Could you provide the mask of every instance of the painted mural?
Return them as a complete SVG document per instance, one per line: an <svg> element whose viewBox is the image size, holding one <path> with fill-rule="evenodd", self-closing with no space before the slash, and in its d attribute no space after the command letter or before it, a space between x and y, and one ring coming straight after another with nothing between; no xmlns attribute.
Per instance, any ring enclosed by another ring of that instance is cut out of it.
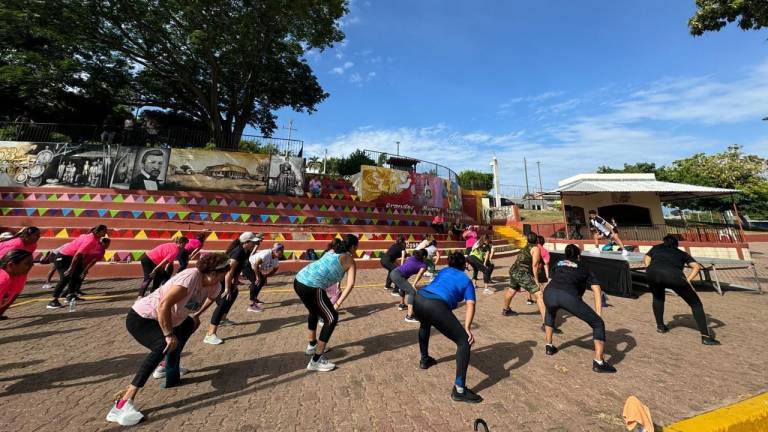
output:
<svg viewBox="0 0 768 432"><path fill-rule="evenodd" d="M220 190L262 193L266 192L270 161L270 155L239 152L214 151L199 149L172 149L167 175L169 186L178 190Z"/></svg>

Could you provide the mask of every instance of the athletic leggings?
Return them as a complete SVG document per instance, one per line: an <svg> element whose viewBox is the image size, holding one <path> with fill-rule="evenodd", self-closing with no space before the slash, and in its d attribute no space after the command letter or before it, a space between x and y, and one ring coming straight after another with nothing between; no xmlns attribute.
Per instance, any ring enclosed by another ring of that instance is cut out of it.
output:
<svg viewBox="0 0 768 432"><path fill-rule="evenodd" d="M420 327L418 335L420 351L422 359L426 359L428 355L429 340L432 326L452 341L457 345L456 360L456 385L463 387L466 382L466 375L470 357L470 347L467 332L447 304L441 300L427 298L417 294L414 301L414 314L420 322Z"/></svg>
<svg viewBox="0 0 768 432"><path fill-rule="evenodd" d="M390 277L394 284L399 288L401 297L407 297L407 304L412 305L414 301L414 297L416 293L415 289L408 279L404 277L398 269L395 269L390 272Z"/></svg>
<svg viewBox="0 0 768 432"><path fill-rule="evenodd" d="M477 278L478 272L483 272L483 281L488 284L491 280L491 275L495 267L493 263L489 261L487 265L484 265L478 258L474 256L470 256L468 261L473 269L473 280Z"/></svg>
<svg viewBox="0 0 768 432"><path fill-rule="evenodd" d="M65 288L67 288L69 297L76 295L82 278L83 266L83 260L80 260L69 276L65 276L65 272L69 269L73 261L73 257L59 254L54 262L54 266L59 274L59 281L54 291L53 296L54 299L58 299L62 294Z"/></svg>
<svg viewBox="0 0 768 432"><path fill-rule="evenodd" d="M164 352L166 345L165 338L157 320L141 317L131 308L126 318L126 327L130 334L142 345L151 351L140 367L131 384L139 388L144 386L149 377L165 356ZM181 324L173 328L173 334L177 337L178 343L176 349L167 356L166 368L167 372L175 371L178 375L180 356L185 344L194 331L194 321L188 316ZM167 382L178 382L178 376L167 378Z"/></svg>
<svg viewBox="0 0 768 432"><path fill-rule="evenodd" d="M225 285L223 281L221 284L221 290L216 299L217 306L212 314L210 324L213 325L218 326L225 315L227 315L237 298L239 289L237 287L233 282L230 292L229 299L224 298Z"/></svg>
<svg viewBox="0 0 768 432"><path fill-rule="evenodd" d="M545 325L554 328L556 316L559 309L563 309L588 324L593 329L593 339L599 341L605 341L605 324L601 317L580 298L575 293L555 287L551 287L544 290L543 298L545 305Z"/></svg>
<svg viewBox="0 0 768 432"><path fill-rule="evenodd" d="M259 273L255 273L256 280L255 283L251 284L250 289L250 297L251 302L255 302L258 300L258 296L261 290L267 281L267 276L263 275Z"/></svg>
<svg viewBox="0 0 768 432"><path fill-rule="evenodd" d="M294 290L302 301L309 312L308 321L308 329L313 331L317 329L318 319L321 315L325 323L324 324L318 339L324 343L328 342L338 322L338 314L328 296L325 290L307 286L294 279Z"/></svg>
<svg viewBox="0 0 768 432"><path fill-rule="evenodd" d="M170 278L166 272L164 267L159 269L155 272L154 276L149 276L157 266L147 255L143 255L140 260L144 274L144 278L140 288L139 296L144 297L148 288L150 288L150 293L154 291Z"/></svg>
<svg viewBox="0 0 768 432"><path fill-rule="evenodd" d="M188 267L189 262L190 252L184 248L181 248L177 257L177 261L179 262L179 267L178 272L180 272L184 270Z"/></svg>
<svg viewBox="0 0 768 432"><path fill-rule="evenodd" d="M387 270L387 276L385 286L388 289L392 289L392 280L390 276L391 271L398 267L398 265L390 259L388 255L383 255L380 260L381 265Z"/></svg>
<svg viewBox="0 0 768 432"><path fill-rule="evenodd" d="M685 274L680 270L672 267L656 266L651 265L647 270L647 279L653 295L653 301L652 306L657 326L663 326L664 322L665 288L670 288L686 302L691 307L693 315L699 330L702 335L709 335L709 331L707 325L707 320L701 300L685 278Z"/></svg>

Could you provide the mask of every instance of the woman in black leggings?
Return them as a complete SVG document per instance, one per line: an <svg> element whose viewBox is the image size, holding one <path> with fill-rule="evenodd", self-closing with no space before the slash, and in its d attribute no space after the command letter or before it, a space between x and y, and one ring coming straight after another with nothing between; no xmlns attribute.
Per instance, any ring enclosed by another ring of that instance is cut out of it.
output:
<svg viewBox="0 0 768 432"><path fill-rule="evenodd" d="M196 268L191 268L177 274L159 289L136 301L126 317L126 327L133 338L150 351L123 395L114 404L106 417L106 421L115 422L123 426L130 426L139 423L144 416L133 406L133 400L166 354L166 386L170 387L179 384L179 363L181 352L186 342L194 331L199 327L201 314L213 303L220 283L229 269L228 257L223 254L208 254L198 260Z"/></svg>
<svg viewBox="0 0 768 432"><path fill-rule="evenodd" d="M470 347L475 341L470 329L475 314L475 289L471 279L463 272L466 268L466 257L460 252L454 252L448 256L448 267L440 271L431 283L418 291L414 301L414 314L421 324L418 335L421 357L419 368L426 369L437 363L435 359L429 356L428 351L431 328L433 326L456 344L456 376L451 395L452 400L460 402L479 403L483 398L466 387L466 375L470 357ZM460 301L466 301L465 321L463 327L453 312Z"/></svg>
<svg viewBox="0 0 768 432"><path fill-rule="evenodd" d="M404 236L399 236L396 241L385 253L381 255L380 263L387 271L387 276L385 284L385 289L392 290L392 296L399 296L399 290L395 285L393 288L393 283L390 277L390 272L404 263L406 255L406 241Z"/></svg>
<svg viewBox="0 0 768 432"><path fill-rule="evenodd" d="M670 330L664 323L663 319L665 298L665 288L670 288L684 300L691 308L698 328L701 334L701 342L706 345L716 345L720 344L709 331L707 324L707 319L700 299L693 288L691 282L701 270L701 266L687 253L679 249L678 239L668 234L663 238L663 243L655 246L647 253L644 259L647 270L647 279L653 295L653 310L657 326L657 331L664 334ZM692 270L686 279L683 269L687 264Z"/></svg>
<svg viewBox="0 0 768 432"><path fill-rule="evenodd" d="M235 323L229 320L223 321L237 299L238 293L238 289L236 283L243 268L248 267L248 261L251 254L258 242L258 237L251 232L243 232L238 239L233 240L226 250L226 253L229 259L230 269L221 284L221 292L216 300L217 306L212 315L209 327L206 335L203 340L205 344L218 345L224 342L216 335L219 325L232 325Z"/></svg>
<svg viewBox="0 0 768 432"><path fill-rule="evenodd" d="M563 309L590 325L593 331L593 337L595 356L592 366L594 372L603 373L613 373L617 370L604 360L605 326L600 316L602 307L601 296L601 288L593 274L580 262L581 251L577 245L571 244L565 248L565 259L558 262L556 266L550 282L544 289L543 298L545 309L545 334L546 344L545 351L547 355L553 355L559 350L552 344L556 316L559 309ZM594 293L595 310L592 309L581 299L588 285Z"/></svg>

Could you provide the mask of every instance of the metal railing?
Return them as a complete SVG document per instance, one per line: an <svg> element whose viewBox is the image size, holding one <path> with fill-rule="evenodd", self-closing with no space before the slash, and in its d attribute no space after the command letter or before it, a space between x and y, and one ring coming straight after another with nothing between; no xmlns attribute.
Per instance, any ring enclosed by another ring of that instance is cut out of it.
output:
<svg viewBox="0 0 768 432"><path fill-rule="evenodd" d="M648 225L644 226L618 226L618 234L624 242L639 241L661 241L664 236L670 234L676 237L681 241L711 243L739 243L743 242L740 230L736 227L724 225L720 226L705 226L695 225L683 226L661 225ZM593 238L588 226L579 224L575 225L562 223L539 223L537 224L528 224L533 232L548 238L570 239L577 240L589 240Z"/></svg>
<svg viewBox="0 0 768 432"><path fill-rule="evenodd" d="M416 173L423 174L429 174L448 179L452 182L458 183L458 175L451 169L436 163L417 159L406 156L391 154L384 152L375 151L366 149L364 152L379 165L383 165L391 157L409 159L416 161L415 168Z"/></svg>
<svg viewBox="0 0 768 432"><path fill-rule="evenodd" d="M221 136L217 138L207 131L183 128L156 128L140 126L125 128L112 125L97 125L17 122L0 122L0 141L50 142L55 143L69 142L78 143L112 143L130 146L162 146L174 148L205 148L214 143L220 148L233 150L248 149L257 153L286 154L297 155L302 153L303 141L243 134L239 139Z"/></svg>

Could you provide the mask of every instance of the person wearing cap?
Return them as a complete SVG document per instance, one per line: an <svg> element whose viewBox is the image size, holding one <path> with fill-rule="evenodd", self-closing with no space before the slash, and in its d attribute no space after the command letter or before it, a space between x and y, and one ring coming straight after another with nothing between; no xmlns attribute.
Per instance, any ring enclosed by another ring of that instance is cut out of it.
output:
<svg viewBox="0 0 768 432"><path fill-rule="evenodd" d="M226 250L226 254L229 259L230 269L221 284L221 291L219 295L216 299L217 306L212 315L208 331L203 341L207 344L216 345L223 343L223 340L217 336L217 332L219 325L234 325L233 321L226 319L226 316L235 302L238 295L238 291L236 283L244 267L248 265L248 260L253 250L257 245L260 239L253 232L243 232L237 239L233 240Z"/></svg>
<svg viewBox="0 0 768 432"><path fill-rule="evenodd" d="M254 312L256 313L264 311L260 306L264 304L258 300L258 295L270 276L274 275L278 269L279 265L279 260L283 253L285 247L280 243L275 243L271 249L261 251L251 255L249 260L251 268L256 276L256 283L251 285L250 294L250 299L251 303L247 309L248 312Z"/></svg>
<svg viewBox="0 0 768 432"><path fill-rule="evenodd" d="M242 276L246 278L250 284L250 290L254 289L258 282L257 276L249 264L245 264L242 269ZM250 254L249 259L255 254L259 252L260 246L263 239L263 234L256 233L253 241L256 244Z"/></svg>

